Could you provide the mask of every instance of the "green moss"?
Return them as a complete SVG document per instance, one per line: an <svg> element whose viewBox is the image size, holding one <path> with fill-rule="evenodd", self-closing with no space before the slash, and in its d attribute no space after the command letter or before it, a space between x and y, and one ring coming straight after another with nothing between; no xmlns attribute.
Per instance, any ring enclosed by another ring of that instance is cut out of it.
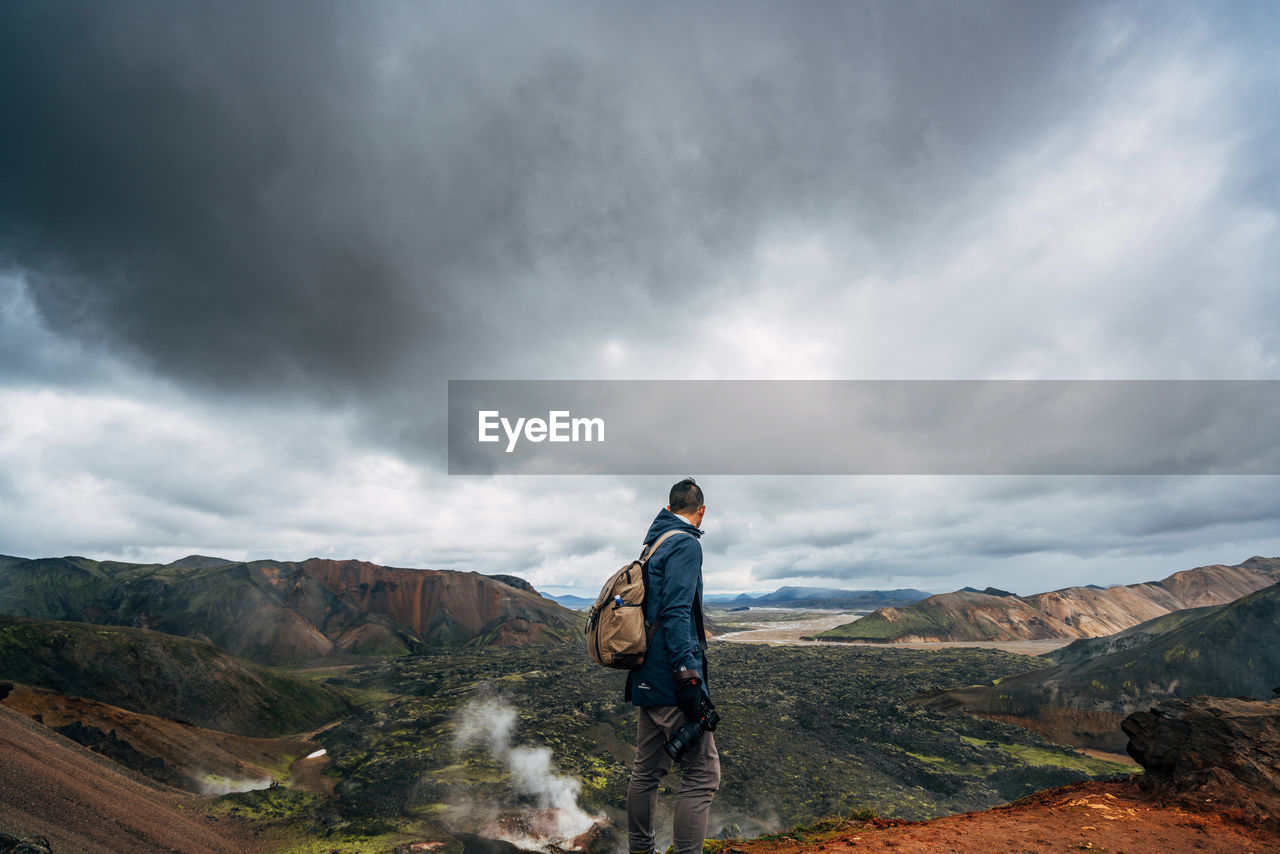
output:
<svg viewBox="0 0 1280 854"><path fill-rule="evenodd" d="M904 750L905 755L926 763L950 774L978 776L985 776L996 769L993 765L977 763L961 763L945 757L922 754Z"/></svg>
<svg viewBox="0 0 1280 854"><path fill-rule="evenodd" d="M416 837L397 831L392 833L369 836L358 836L343 834L333 834L316 839L301 837L278 839L269 848L270 854L332 854L336 851L345 854L388 854L393 851L400 845L414 841L420 841Z"/></svg>
<svg viewBox="0 0 1280 854"><path fill-rule="evenodd" d="M1133 766L1099 759L1062 748L1009 743L1000 743L1000 748L1024 764L1030 766L1050 766L1070 769L1094 776L1103 776L1131 771Z"/></svg>
<svg viewBox="0 0 1280 854"><path fill-rule="evenodd" d="M208 811L213 815L239 818L257 824L309 817L321 799L320 795L284 787L277 787L247 792L228 794L215 799L209 804Z"/></svg>

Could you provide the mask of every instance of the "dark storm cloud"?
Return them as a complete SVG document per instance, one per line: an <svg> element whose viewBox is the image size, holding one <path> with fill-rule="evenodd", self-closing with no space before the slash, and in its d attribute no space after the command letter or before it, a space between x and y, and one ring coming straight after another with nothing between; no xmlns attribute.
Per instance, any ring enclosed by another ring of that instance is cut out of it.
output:
<svg viewBox="0 0 1280 854"><path fill-rule="evenodd" d="M364 218L372 212L349 144L353 130L341 108L359 94L359 76L337 42L340 24L324 7L269 5L253 12L187 4L14 4L5 7L4 122L12 130L5 145L4 182L9 189L0 212L4 261L26 272L40 309L55 328L93 339L98 336L148 359L161 373L229 385L321 375L341 380L360 376L372 326L392 338L404 335L416 319L430 330L431 311L397 312L397 283L381 238Z"/></svg>
<svg viewBox="0 0 1280 854"><path fill-rule="evenodd" d="M714 4L690 6L265 3L41 3L6 3L0 11L0 119L6 128L0 175L0 265L23 274L42 315L56 331L139 357L156 372L200 385L344 396L405 381L545 370L576 376L590 370L563 361L577 342L655 318L689 284L719 280L765 229L780 223L817 222L898 244L911 242L914 222L972 189L993 157L1069 113L1095 79L1068 71L1092 7L1073 4Z"/></svg>

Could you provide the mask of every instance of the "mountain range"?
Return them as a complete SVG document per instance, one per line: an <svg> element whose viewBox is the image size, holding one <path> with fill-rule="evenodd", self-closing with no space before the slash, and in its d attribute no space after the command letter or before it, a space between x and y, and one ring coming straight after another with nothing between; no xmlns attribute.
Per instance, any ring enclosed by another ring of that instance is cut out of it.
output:
<svg viewBox="0 0 1280 854"><path fill-rule="evenodd" d="M514 577L439 570L390 568L362 561L312 559L296 563L265 560L239 562L195 555L164 565L96 561L81 557L33 559L0 557L0 613L24 617L138 627L209 641L228 651L264 664L292 664L357 656L396 656L428 646L503 645L566 641L580 637L583 617L539 595L527 582Z"/></svg>
<svg viewBox="0 0 1280 854"><path fill-rule="evenodd" d="M869 610L894 605L907 605L929 597L928 592L912 589L876 590L850 590L834 588L802 587L786 586L769 593L757 594L711 593L704 596L706 605L732 609L758 607L828 610ZM570 609L581 610L589 609L595 600L570 594L562 595L543 595Z"/></svg>
<svg viewBox="0 0 1280 854"><path fill-rule="evenodd" d="M917 704L944 711L964 711L1026 726L1060 743L1111 750L1122 750L1126 739L1118 725L1128 714L1146 709L1160 699L1206 694L1219 697L1245 696L1269 700L1280 681L1280 584L1275 584L1223 605L1208 606L1166 614L1107 637L1080 640L1045 656L1056 665L1001 679L997 684L944 691L919 697Z"/></svg>
<svg viewBox="0 0 1280 854"><path fill-rule="evenodd" d="M985 592L969 588L929 597L906 607L885 607L850 623L815 636L820 640L892 642L917 641L998 641L1087 638L1112 634L1174 611L1229 602L1280 580L1280 558L1253 557L1235 566L1213 565L1177 572L1160 581L1108 587L1078 586L1022 597L989 587Z"/></svg>
<svg viewBox="0 0 1280 854"><path fill-rule="evenodd" d="M770 593L754 595L745 593L730 597L708 596L706 602L732 606L813 609L865 610L892 606L908 605L930 596L927 592L913 589L871 590L852 590L828 588L785 586Z"/></svg>
<svg viewBox="0 0 1280 854"><path fill-rule="evenodd" d="M498 686L517 703L521 724L553 748L595 810L624 797L629 731L617 672L602 673L568 642L580 638L582 615L550 602L517 576L390 568L360 561L244 562L192 555L169 565L0 557L0 615L0 647L0 718L17 713L161 783L201 792L289 783L229 797L228 804L253 805L259 825L298 836L322 834L328 849L345 845L332 831L388 836L389 823L432 813L484 781L497 793L507 784L486 762L449 752L457 722L471 700ZM902 597L909 601L876 612L914 614L956 634L1041 630L1097 632L1128 621L1121 631L1064 646L1030 673L1036 659L990 650L738 646L717 649L718 702L733 725L723 732L729 784L719 801L752 818L785 808L789 817L849 810L854 785L863 803L914 817L994 802L1113 767L1042 742L1028 728L1063 743L1117 750L1120 718L1156 700L1199 692L1267 696L1280 674L1280 610L1280 560L1255 558L1240 565L1202 567L1147 584L1108 588L1080 587L1023 597L992 588L928 597L919 591L852 591L796 587L728 599L729 607L819 607L846 597ZM772 775L753 773L773 760L789 771Z"/></svg>

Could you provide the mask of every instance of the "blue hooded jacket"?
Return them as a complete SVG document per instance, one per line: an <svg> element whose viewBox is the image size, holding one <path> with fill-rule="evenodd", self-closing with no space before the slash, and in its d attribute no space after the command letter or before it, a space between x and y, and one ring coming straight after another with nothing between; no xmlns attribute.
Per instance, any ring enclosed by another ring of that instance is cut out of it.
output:
<svg viewBox="0 0 1280 854"><path fill-rule="evenodd" d="M644 540L647 545L669 530L688 532L668 537L649 560L646 593L646 623L652 625L660 616L663 622L654 637L642 665L629 671L625 697L640 707L676 706L675 672L681 669L697 670L706 693L705 635L702 624L702 549L698 539L703 532L664 507L656 516Z"/></svg>

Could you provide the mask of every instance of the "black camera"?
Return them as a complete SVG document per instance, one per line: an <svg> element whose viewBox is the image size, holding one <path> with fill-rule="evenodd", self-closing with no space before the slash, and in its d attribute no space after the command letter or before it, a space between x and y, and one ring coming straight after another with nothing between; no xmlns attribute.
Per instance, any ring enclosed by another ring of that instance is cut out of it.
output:
<svg viewBox="0 0 1280 854"><path fill-rule="evenodd" d="M719 713L709 704L705 704L699 721L688 722L678 730L674 736L664 744L664 750L673 760L678 761L701 737L704 731L714 732L720 720Z"/></svg>

